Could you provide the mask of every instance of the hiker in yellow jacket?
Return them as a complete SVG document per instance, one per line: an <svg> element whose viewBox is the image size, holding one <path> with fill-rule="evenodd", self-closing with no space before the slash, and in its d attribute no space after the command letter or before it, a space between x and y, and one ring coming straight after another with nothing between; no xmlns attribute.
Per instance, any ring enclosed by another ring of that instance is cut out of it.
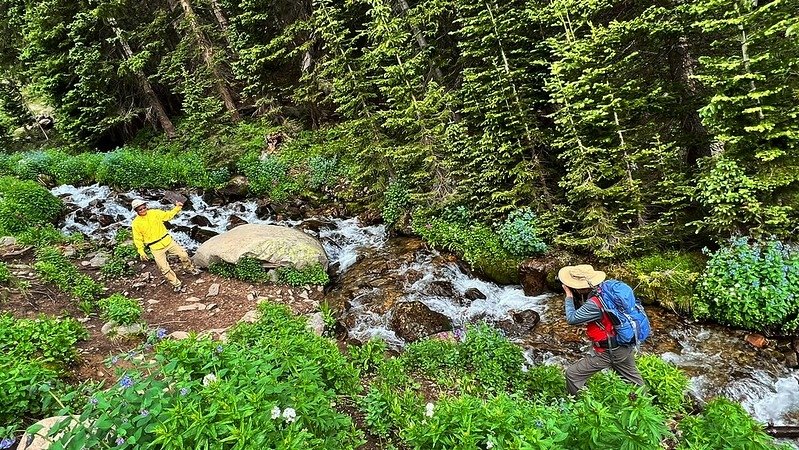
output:
<svg viewBox="0 0 799 450"><path fill-rule="evenodd" d="M183 203L177 202L175 207L169 211L165 211L157 209L149 210L145 201L137 199L130 204L137 215L132 222L132 231L134 242L140 257L144 261L150 260L145 251L145 247L149 248L157 266L162 274L173 287L174 292L184 292L185 288L169 265L167 258L169 254L178 256L183 266L184 270L195 275L199 273L192 263L185 249L172 239L163 223L170 220L182 209Z"/></svg>

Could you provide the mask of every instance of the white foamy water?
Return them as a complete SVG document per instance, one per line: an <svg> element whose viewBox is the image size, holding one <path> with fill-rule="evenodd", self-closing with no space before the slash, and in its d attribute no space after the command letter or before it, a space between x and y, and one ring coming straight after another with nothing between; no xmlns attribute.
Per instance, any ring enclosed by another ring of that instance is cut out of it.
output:
<svg viewBox="0 0 799 450"><path fill-rule="evenodd" d="M71 212L66 216L62 231L68 233L80 233L93 239L112 239L119 228L129 228L135 215L129 208L129 200L135 198L149 198L137 190L115 194L108 186L95 185L80 187L65 185L54 188L50 192L63 199ZM319 238L327 254L331 265L338 263L340 272L344 271L356 261L359 254L368 248L378 248L385 244L387 237L384 225L361 227L356 218L349 219L320 219L331 227L320 229ZM258 205L253 201L238 201L223 205L209 205L198 194L189 194L189 208L183 210L169 222L175 226L201 229L221 233L225 232L235 216L247 223L260 224L272 224L291 227L296 227L301 221L275 221L270 218L259 218L257 212ZM183 231L171 230L174 239L190 252L196 251L200 244ZM104 228L93 215L110 215L114 222ZM151 208L170 209L173 205L160 204L157 200L147 200ZM207 219L208 225L199 226L199 217ZM89 210L88 217L79 218L79 213Z"/></svg>

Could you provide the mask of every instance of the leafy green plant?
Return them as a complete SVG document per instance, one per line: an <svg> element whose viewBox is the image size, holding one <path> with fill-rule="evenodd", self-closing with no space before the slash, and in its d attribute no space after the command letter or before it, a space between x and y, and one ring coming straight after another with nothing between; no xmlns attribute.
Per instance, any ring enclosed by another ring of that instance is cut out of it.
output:
<svg viewBox="0 0 799 450"><path fill-rule="evenodd" d="M387 347L386 343L380 339L372 339L358 346L354 345L348 346L348 357L354 367L358 368L361 374L373 373L378 369L385 359L385 354Z"/></svg>
<svg viewBox="0 0 799 450"><path fill-rule="evenodd" d="M660 252L627 261L611 269L614 277L627 281L635 289L636 297L641 298L643 302L652 301L680 312L691 313L695 286L700 274L704 267L703 259L697 254L672 251Z"/></svg>
<svg viewBox="0 0 799 450"><path fill-rule="evenodd" d="M77 354L74 346L77 341L88 338L88 333L84 326L72 318L59 319L42 316L36 319L22 319L16 318L7 313L2 313L0 317L0 353L14 359L36 359L54 367L62 367L77 361Z"/></svg>
<svg viewBox="0 0 799 450"><path fill-rule="evenodd" d="M53 225L48 223L48 224L42 226L29 228L17 234L16 235L18 242L23 245L31 245L38 247L50 246L63 243L68 241L69 237L64 235L61 231L56 229Z"/></svg>
<svg viewBox="0 0 799 450"><path fill-rule="evenodd" d="M510 284L518 280L518 265L520 260L512 255L502 246L499 236L486 225L475 223L464 224L460 222L452 221L438 217L429 211L416 210L412 215L412 229L426 241L437 248L451 251L459 255L471 265L499 283Z"/></svg>
<svg viewBox="0 0 799 450"><path fill-rule="evenodd" d="M100 309L102 317L106 320L112 321L120 325L127 325L139 322L143 311L141 305L134 299L130 299L119 293L115 293L109 297L99 300L98 305Z"/></svg>
<svg viewBox="0 0 799 450"><path fill-rule="evenodd" d="M530 208L524 208L512 211L508 217L499 229L498 233L504 248L514 256L523 258L543 253L547 251L547 246L541 238L541 232L536 214Z"/></svg>
<svg viewBox="0 0 799 450"><path fill-rule="evenodd" d="M63 206L61 201L43 187L32 181L23 181L10 177L0 177L0 233L8 233L12 234L54 222L61 213Z"/></svg>
<svg viewBox="0 0 799 450"><path fill-rule="evenodd" d="M62 390L64 384L60 381L58 372L37 359L23 359L0 353L0 403L3 407L0 411L0 430L7 428L14 430L21 425L24 417L43 417L55 414L58 410L58 406L50 392L54 389L57 393ZM0 431L0 436L6 435Z"/></svg>
<svg viewBox="0 0 799 450"><path fill-rule="evenodd" d="M728 325L767 332L772 331L791 333L799 328L799 304L796 300L799 296L799 254L796 249L774 239L761 242L751 242L745 237L737 237L711 255L706 267L699 280L695 299L694 314L700 318L709 318Z"/></svg>
<svg viewBox="0 0 799 450"><path fill-rule="evenodd" d="M360 385L355 370L346 362L333 343L308 331L302 319L293 316L284 306L266 304L259 306L260 318L256 323L236 325L225 344L194 336L182 341L164 340L157 343L154 363L132 360L129 368L110 389L96 392L82 409L74 429L68 430L58 443L67 449L94 448L99 446L172 449L212 447L222 449L248 448L256 441L269 448L335 450L354 449L363 443L350 418L336 410L337 395L355 393L349 389Z"/></svg>
<svg viewBox="0 0 799 450"><path fill-rule="evenodd" d="M53 247L43 247L37 250L36 255L37 262L34 264L34 268L44 281L52 283L64 292L68 292L78 301L83 304L93 304L102 292L103 286L98 283L91 278L83 274L57 249Z"/></svg>
<svg viewBox="0 0 799 450"><path fill-rule="evenodd" d="M789 449L787 445L779 445L763 431L763 426L751 418L740 405L722 397L717 397L708 403L700 416L687 416L680 422L679 427L683 434L678 450L686 450L704 448L710 448L722 450L764 450Z"/></svg>
<svg viewBox="0 0 799 450"><path fill-rule="evenodd" d="M493 392L503 392L521 377L521 372L525 361L520 348L509 341L496 329L486 324L467 327L466 337L463 342L460 350L461 362L465 370L472 374L482 389Z"/></svg>
<svg viewBox="0 0 799 450"><path fill-rule="evenodd" d="M689 385L689 380L685 373L672 364L665 361L657 355L645 354L636 358L636 364L649 389L649 393L653 395L655 404L668 416L673 416L684 413L688 405L688 399L686 395Z"/></svg>
<svg viewBox="0 0 799 450"><path fill-rule="evenodd" d="M0 262L0 283L7 284L11 279L11 273L6 263L2 262Z"/></svg>
<svg viewBox="0 0 799 450"><path fill-rule="evenodd" d="M263 159L259 159L257 153L254 152L246 155L238 161L238 168L247 178L249 182L249 187L252 194L257 196L266 195L273 201L284 201L292 194L296 194L300 187L292 181L288 175L288 166L277 158L269 156Z"/></svg>
<svg viewBox="0 0 799 450"><path fill-rule="evenodd" d="M324 187L332 187L336 181L339 171L338 159L335 157L332 158L319 155L308 158L308 167L310 172L310 176L308 181L308 185L311 189L318 190Z"/></svg>
<svg viewBox="0 0 799 450"><path fill-rule="evenodd" d="M280 283L292 286L317 285L325 285L330 281L327 272L321 264L315 264L304 268L299 269L289 266L279 267L277 270L278 279Z"/></svg>
<svg viewBox="0 0 799 450"><path fill-rule="evenodd" d="M384 194L384 199L382 211L382 216L385 223L389 226L394 225L407 210L410 203L410 195L407 186L401 182L391 182Z"/></svg>

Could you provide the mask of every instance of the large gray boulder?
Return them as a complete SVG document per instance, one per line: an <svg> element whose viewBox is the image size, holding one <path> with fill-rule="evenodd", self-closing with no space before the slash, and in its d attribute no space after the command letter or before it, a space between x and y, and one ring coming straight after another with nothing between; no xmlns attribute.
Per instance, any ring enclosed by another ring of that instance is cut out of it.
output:
<svg viewBox="0 0 799 450"><path fill-rule="evenodd" d="M314 238L296 229L281 226L260 224L244 224L209 239L198 248L194 257L194 262L197 266L204 267L222 261L235 264L243 257L253 258L263 261L265 265L274 267L285 266L293 266L300 269L319 263L327 270L328 264L328 259L322 245Z"/></svg>

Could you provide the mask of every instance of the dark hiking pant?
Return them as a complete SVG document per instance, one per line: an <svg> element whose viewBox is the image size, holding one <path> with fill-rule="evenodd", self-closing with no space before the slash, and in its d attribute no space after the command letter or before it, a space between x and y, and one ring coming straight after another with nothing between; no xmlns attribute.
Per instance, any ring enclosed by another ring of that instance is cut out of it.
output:
<svg viewBox="0 0 799 450"><path fill-rule="evenodd" d="M567 367L565 378L566 376L567 389L570 394L575 395L592 375L606 368L610 368L620 375L621 378L628 382L639 386L645 384L635 364L634 353L634 347L621 346L614 349L608 349L603 352L593 352L575 363Z"/></svg>

